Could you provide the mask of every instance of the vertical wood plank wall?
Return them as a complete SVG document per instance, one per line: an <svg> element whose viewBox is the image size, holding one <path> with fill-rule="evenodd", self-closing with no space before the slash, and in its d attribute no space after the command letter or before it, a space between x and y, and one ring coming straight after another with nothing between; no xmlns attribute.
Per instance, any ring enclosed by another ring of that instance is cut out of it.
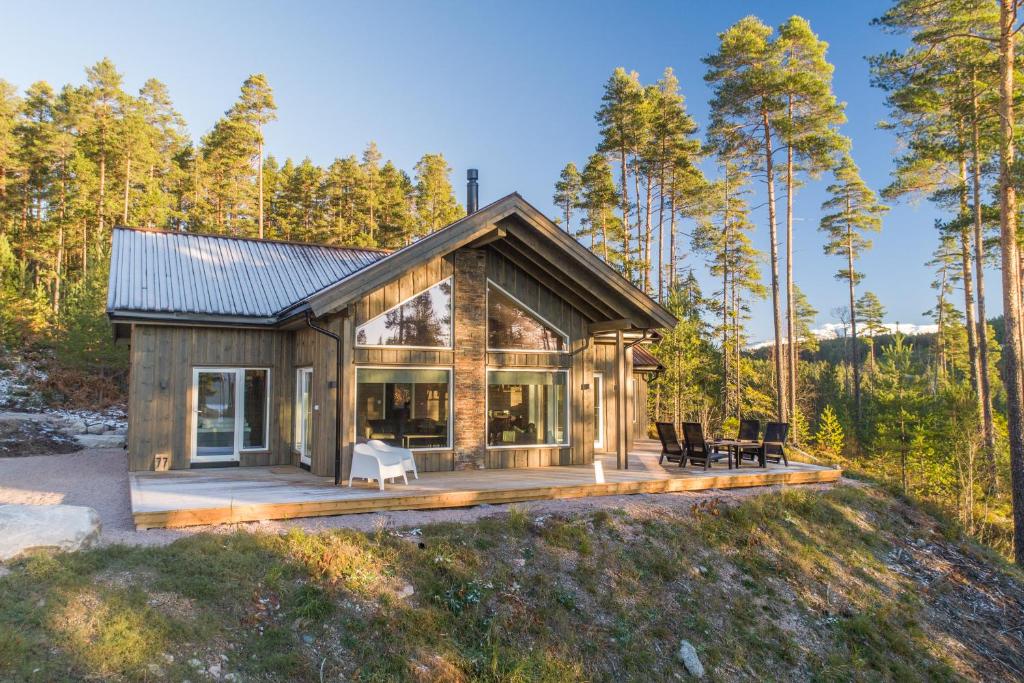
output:
<svg viewBox="0 0 1024 683"><path fill-rule="evenodd" d="M312 404L319 408L314 412L310 469L321 477L333 475L335 416L340 394L343 410L343 476L347 476L352 444L357 439L355 378L358 366L402 366L453 367L453 351L355 348L355 328L452 274L452 256L434 258L352 304L347 315L335 315L318 323L343 336L345 347L342 359L337 358L334 340L307 328L282 331L140 325L132 327L128 449L131 470L153 470L156 456L168 456L173 470L190 467L192 424L192 369L198 366L271 368L270 448L241 454L241 465L298 464L293 437L296 368L313 368ZM489 368L567 368L570 403L570 446L549 448L488 448L484 464L489 468L529 467L592 463L594 456L594 372L603 374L604 449L613 450L616 437L615 402L617 393L613 345L588 342L587 317L495 249L487 249L487 277L567 334L570 353L487 353ZM454 469L454 452L450 449L416 452L417 466L424 471L442 471ZM632 382L626 387L628 446L646 433L646 418L632 422ZM639 378L640 405L646 406L646 381L632 372L631 354L627 354L627 376ZM341 386L330 387L341 364ZM454 428L458 430L458 415L454 415Z"/></svg>
<svg viewBox="0 0 1024 683"><path fill-rule="evenodd" d="M271 404L268 431L268 449L241 453L240 465L286 464L292 461L290 444L292 432L291 419L294 376L290 371L291 339L289 333L276 331L146 325L133 325L130 350L131 368L129 383L128 447L130 470L153 470L157 458L169 458L169 469L181 469L190 467L192 430L194 421L192 376L194 367L270 367Z"/></svg>

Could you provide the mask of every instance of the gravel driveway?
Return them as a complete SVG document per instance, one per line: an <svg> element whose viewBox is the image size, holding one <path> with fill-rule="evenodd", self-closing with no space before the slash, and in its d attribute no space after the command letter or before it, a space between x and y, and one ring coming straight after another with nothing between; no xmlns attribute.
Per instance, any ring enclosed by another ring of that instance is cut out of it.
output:
<svg viewBox="0 0 1024 683"><path fill-rule="evenodd" d="M65 504L89 506L99 511L103 525L102 544L163 545L185 536L202 532L229 533L240 528L253 531L279 532L289 528L299 528L313 531L340 527L369 531L382 527L400 527L419 526L436 522L469 522L504 511L506 505L483 505L467 508L421 511L401 511L199 527L135 531L130 511L126 452L120 449L86 449L72 454L0 459L0 503L35 504ZM619 508L636 518L651 518L690 513L696 503L716 498L726 503L738 501L748 497L778 491L780 486L658 494L644 494L519 503L515 505L536 514L574 514L602 508ZM827 489L830 485L807 485L815 489Z"/></svg>

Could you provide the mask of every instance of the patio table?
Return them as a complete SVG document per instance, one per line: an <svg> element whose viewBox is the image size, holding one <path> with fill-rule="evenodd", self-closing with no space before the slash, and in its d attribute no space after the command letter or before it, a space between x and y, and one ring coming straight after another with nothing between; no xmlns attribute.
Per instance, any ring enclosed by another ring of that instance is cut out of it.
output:
<svg viewBox="0 0 1024 683"><path fill-rule="evenodd" d="M723 439L719 439L710 442L710 445L717 448L726 448L730 458L730 467L734 461L737 470L741 463L741 455L744 448L760 447L760 442L753 440ZM766 467L766 462L759 458L759 467Z"/></svg>

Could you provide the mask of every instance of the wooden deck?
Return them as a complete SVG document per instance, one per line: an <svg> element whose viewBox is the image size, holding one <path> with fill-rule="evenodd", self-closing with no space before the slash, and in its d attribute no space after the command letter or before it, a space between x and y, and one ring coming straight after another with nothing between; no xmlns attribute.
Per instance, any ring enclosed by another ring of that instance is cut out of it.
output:
<svg viewBox="0 0 1024 683"><path fill-rule="evenodd" d="M358 480L352 488L334 486L332 478L318 477L292 466L188 470L165 472L134 472L130 476L132 514L137 528L141 529L335 515L390 510L429 509L540 500L643 493L659 493L788 484L835 482L841 475L841 470L792 461L788 467L771 465L764 470L746 462L742 468L729 470L722 462L707 472L694 467L684 469L672 464L659 465L656 446L640 441L630 457L630 470L616 471L614 457L598 456L604 470L605 483L595 482L595 466L573 466L432 473L421 474L419 480L387 485L382 493L375 485Z"/></svg>

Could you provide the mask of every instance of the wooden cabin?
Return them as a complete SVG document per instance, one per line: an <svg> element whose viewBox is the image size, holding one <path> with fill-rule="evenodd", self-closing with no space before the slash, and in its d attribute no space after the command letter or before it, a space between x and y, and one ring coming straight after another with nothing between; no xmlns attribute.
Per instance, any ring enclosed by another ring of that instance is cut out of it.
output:
<svg viewBox="0 0 1024 683"><path fill-rule="evenodd" d="M372 438L413 449L420 471L529 467L592 463L595 452L615 453L623 466L634 439L646 433L646 381L658 363L640 347L677 322L673 316L516 194L508 195L417 241L394 252L209 235L123 228L114 229L107 313L118 338L130 344L128 446L130 469L137 471L236 466L295 464L325 476L346 477L353 443Z"/></svg>

